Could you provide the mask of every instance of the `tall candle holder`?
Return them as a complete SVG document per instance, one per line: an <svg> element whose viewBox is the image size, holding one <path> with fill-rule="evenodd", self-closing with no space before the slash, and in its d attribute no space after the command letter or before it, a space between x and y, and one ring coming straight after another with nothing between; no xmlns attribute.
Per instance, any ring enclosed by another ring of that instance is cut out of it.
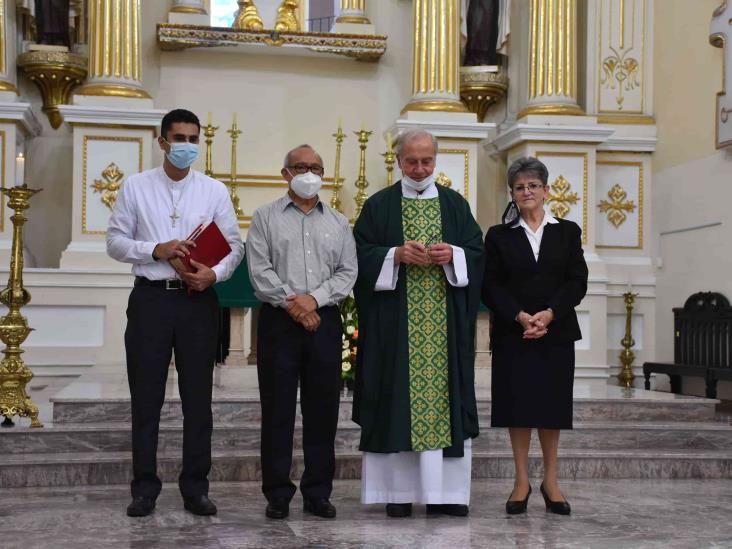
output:
<svg viewBox="0 0 732 549"><path fill-rule="evenodd" d="M238 129L237 122L237 117L235 112L233 119L231 128L227 132L231 137L232 144L231 155L231 167L229 188L231 200L237 217L242 217L244 213L241 207L237 191L237 140L242 131Z"/></svg>
<svg viewBox="0 0 732 549"><path fill-rule="evenodd" d="M621 342L623 349L620 354L621 370L617 377L624 388L632 388L635 377L632 368L632 364L635 358L632 348L635 344L632 334L632 315L635 299L639 295L628 291L623 294L626 310L626 315L625 334Z"/></svg>
<svg viewBox="0 0 732 549"><path fill-rule="evenodd" d="M330 203L330 206L340 212L343 213L339 194L342 187L342 181L340 175L341 151L343 142L347 135L342 130L340 122L336 133L332 134L336 141L335 167L334 174L333 192Z"/></svg>
<svg viewBox="0 0 732 549"><path fill-rule="evenodd" d="M396 161L396 154L393 149L393 140L391 134L387 132L386 136L387 146L387 151L380 156L384 156L387 175L387 186L393 185L393 177L394 165Z"/></svg>
<svg viewBox="0 0 732 549"><path fill-rule="evenodd" d="M6 346L2 351L5 356L0 363L0 415L6 417L3 426L13 426L12 417L17 416L31 418L31 427L44 427L38 418L39 410L26 392L26 387L33 377L33 373L25 364L21 357L23 351L20 347L32 330L28 325L27 319L20 314L20 309L31 301L31 295L23 286L23 226L27 220L23 213L30 206L29 201L41 189L30 189L25 185L0 189L4 195L8 197L8 207L16 211L12 217L13 229L9 279L6 288L0 292L0 300L8 309L8 313L0 319L0 338Z"/></svg>
<svg viewBox="0 0 732 549"><path fill-rule="evenodd" d="M203 132L205 139L206 150L205 153L205 176L213 177L212 147L213 139L216 132L219 128L218 126L213 126L211 113L209 113L208 120L208 124L203 128Z"/></svg>
<svg viewBox="0 0 732 549"><path fill-rule="evenodd" d="M369 140L369 136L373 133L362 128L360 131L354 132L357 135L360 146L360 154L359 173L355 185L357 192L354 198L356 205L354 216L351 220L352 224L357 220L368 197L365 190L369 185L366 178L366 154L367 144Z"/></svg>

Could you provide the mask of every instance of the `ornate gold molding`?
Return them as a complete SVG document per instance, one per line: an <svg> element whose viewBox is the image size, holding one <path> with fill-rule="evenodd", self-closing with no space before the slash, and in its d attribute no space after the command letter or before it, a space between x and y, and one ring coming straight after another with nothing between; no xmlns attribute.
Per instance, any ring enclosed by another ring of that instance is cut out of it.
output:
<svg viewBox="0 0 732 549"><path fill-rule="evenodd" d="M409 111L432 112L468 112L468 108L460 101L446 100L417 100L409 103L402 109L401 114L403 114Z"/></svg>
<svg viewBox="0 0 732 549"><path fill-rule="evenodd" d="M468 200L470 192L470 156L469 158L470 151L467 149L460 149L440 148L437 155L448 154L458 154L463 156L464 175L463 184L463 190L462 194L465 199ZM448 141L450 138L439 138L440 142Z"/></svg>
<svg viewBox="0 0 732 549"><path fill-rule="evenodd" d="M258 10L253 0L238 0L239 9L236 15L232 28L236 29L251 30L259 30L263 29L263 23Z"/></svg>
<svg viewBox="0 0 732 549"><path fill-rule="evenodd" d="M274 30L278 32L295 32L301 29L297 17L297 13L299 10L299 0L282 0L281 4L277 9L277 17Z"/></svg>
<svg viewBox="0 0 732 549"><path fill-rule="evenodd" d="M563 219L571 210L570 205L576 204L579 199L579 195L575 192L571 192L571 183L561 175L550 185L550 191L547 196L546 203L550 204L550 210L555 217Z"/></svg>
<svg viewBox="0 0 732 549"><path fill-rule="evenodd" d="M101 192L101 202L111 210L113 210L117 197L118 192L122 185L124 174L113 161L102 171L101 175L102 179L95 179L91 187L96 192Z"/></svg>
<svg viewBox="0 0 732 549"><path fill-rule="evenodd" d="M605 114L597 116L597 123L602 124L634 125L654 125L656 122L653 116L626 114Z"/></svg>
<svg viewBox="0 0 732 549"><path fill-rule="evenodd" d="M190 14L207 15L208 13L205 8L201 8L192 6L173 6L170 11L172 13L181 13Z"/></svg>
<svg viewBox="0 0 732 549"><path fill-rule="evenodd" d="M638 60L632 57L626 57L631 50L626 50L621 53L611 46L610 48L612 55L605 58L602 62L602 69L603 73L600 83L607 89L617 90L616 102L618 106L618 110L622 110L625 97L624 98L623 91L631 91L640 85L639 75L640 67Z"/></svg>
<svg viewBox="0 0 732 549"><path fill-rule="evenodd" d="M340 0L341 13L346 13L346 15L341 15L336 19L336 23L355 24L371 24L365 13L365 6L366 0Z"/></svg>
<svg viewBox="0 0 732 549"><path fill-rule="evenodd" d="M627 219L626 211L633 213L636 207L633 201L626 201L627 193L619 184L615 184L607 193L609 201L602 199L598 205L600 211L607 214L607 218L617 230Z"/></svg>
<svg viewBox="0 0 732 549"><path fill-rule="evenodd" d="M159 48L166 51L173 51L196 47L233 47L243 45L266 44L286 48L300 48L320 53L335 54L351 57L359 60L378 61L386 51L387 37L379 35L360 35L333 33L314 33L292 32L280 33L270 30L247 30L215 28L204 26L159 23L157 27Z"/></svg>
<svg viewBox="0 0 732 549"><path fill-rule="evenodd" d="M477 114L479 122L483 120L489 107L507 95L508 79L506 73L502 69L497 72L491 67L460 67L460 91L461 99L469 111Z"/></svg>
<svg viewBox="0 0 732 549"><path fill-rule="evenodd" d="M107 96L133 98L147 99L151 97L144 89L121 85L107 84L87 84L76 90L75 95L96 96Z"/></svg>
<svg viewBox="0 0 732 549"><path fill-rule="evenodd" d="M64 104L68 104L71 90L82 83L87 73L87 58L67 52L45 51L30 51L19 55L18 60L18 65L38 87L41 93L43 101L43 110L48 117L52 128L57 129L63 121L58 106Z"/></svg>
<svg viewBox="0 0 732 549"><path fill-rule="evenodd" d="M581 116L585 114L582 108L576 105L558 104L544 104L540 105L531 105L519 112L517 118L522 118L528 115L556 115Z"/></svg>

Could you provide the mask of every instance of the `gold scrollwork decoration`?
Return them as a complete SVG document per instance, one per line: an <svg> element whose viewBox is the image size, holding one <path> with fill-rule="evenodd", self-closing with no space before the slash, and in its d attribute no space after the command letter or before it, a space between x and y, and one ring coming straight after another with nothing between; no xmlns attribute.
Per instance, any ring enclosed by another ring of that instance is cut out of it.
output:
<svg viewBox="0 0 732 549"><path fill-rule="evenodd" d="M283 0L281 4L277 9L277 17L274 30L278 32L293 32L299 30L299 23L297 17L297 12L299 9L299 0Z"/></svg>
<svg viewBox="0 0 732 549"><path fill-rule="evenodd" d="M238 4L239 8L234 21L232 28L246 30L261 30L264 26L257 7L254 3L254 0L238 0Z"/></svg>
<svg viewBox="0 0 732 549"><path fill-rule="evenodd" d="M122 185L124 174L117 165L113 162L106 167L101 174L103 180L95 179L91 186L95 192L99 192L102 194L101 199L102 203L112 210L116 201L118 192Z"/></svg>
<svg viewBox="0 0 732 549"><path fill-rule="evenodd" d="M608 219L617 230L627 219L626 211L631 213L635 211L636 206L632 200L627 201L627 193L619 184L615 184L610 190L607 195L610 201L602 200L598 206L601 212L606 213Z"/></svg>
<svg viewBox="0 0 732 549"><path fill-rule="evenodd" d="M619 110L623 110L624 96L624 91L631 91L640 85L639 75L640 65L636 58L628 57L629 49L621 53L612 47L609 47L613 54L605 58L602 63L603 74L601 79L601 83L607 89L618 90L616 100Z"/></svg>
<svg viewBox="0 0 732 549"><path fill-rule="evenodd" d="M550 185L550 191L547 196L546 203L550 204L550 210L555 218L564 218L570 211L570 206L578 203L579 197L576 192L571 192L571 183L561 175Z"/></svg>
<svg viewBox="0 0 732 549"><path fill-rule="evenodd" d="M435 180L436 183L445 187L450 188L452 187L452 180L443 172L439 172Z"/></svg>

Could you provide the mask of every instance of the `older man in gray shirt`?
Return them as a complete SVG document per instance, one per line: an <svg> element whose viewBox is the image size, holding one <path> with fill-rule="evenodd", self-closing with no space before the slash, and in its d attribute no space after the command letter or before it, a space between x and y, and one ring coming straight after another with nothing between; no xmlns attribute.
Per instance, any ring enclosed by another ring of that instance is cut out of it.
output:
<svg viewBox="0 0 732 549"><path fill-rule="evenodd" d="M298 379L300 387L305 467L300 484L306 512L325 518L335 518L336 508L329 502L335 466L334 443L338 418L342 330L338 305L351 291L357 276L357 263L355 243L347 219L318 198L324 171L322 159L310 145L302 145L286 154L282 175L289 185L287 195L258 209L254 214L247 240L247 252L250 277L257 297L263 302L258 325L258 374L262 413L261 437L262 489L267 500L266 517L283 519L289 514L289 503L296 490L290 476Z"/></svg>

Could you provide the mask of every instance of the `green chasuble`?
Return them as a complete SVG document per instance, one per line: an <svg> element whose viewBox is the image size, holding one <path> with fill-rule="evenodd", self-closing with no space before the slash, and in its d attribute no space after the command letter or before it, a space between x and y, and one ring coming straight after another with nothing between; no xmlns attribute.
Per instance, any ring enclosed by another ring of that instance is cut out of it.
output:
<svg viewBox="0 0 732 549"><path fill-rule="evenodd" d="M480 299L483 265L483 248L481 232L464 198L456 192L438 185L438 198L425 200L404 200L400 182L378 192L368 199L354 227L359 263L359 275L354 289L359 317L359 350L355 372L353 420L361 426L360 450L381 453L428 450L442 448L445 457L462 457L464 440L479 435L474 385L475 323ZM424 267L400 265L396 289L392 291L374 291L386 255L391 248L403 245L405 238L425 242L444 242L460 248L465 252L469 283L466 287L454 287L447 282L443 268L439 266Z"/></svg>
<svg viewBox="0 0 732 549"><path fill-rule="evenodd" d="M451 446L448 381L446 283L443 267L436 265L406 265L409 379L411 418L411 443L414 451L432 450ZM439 198L423 200L401 198L404 239L418 241L424 244L442 241Z"/></svg>

